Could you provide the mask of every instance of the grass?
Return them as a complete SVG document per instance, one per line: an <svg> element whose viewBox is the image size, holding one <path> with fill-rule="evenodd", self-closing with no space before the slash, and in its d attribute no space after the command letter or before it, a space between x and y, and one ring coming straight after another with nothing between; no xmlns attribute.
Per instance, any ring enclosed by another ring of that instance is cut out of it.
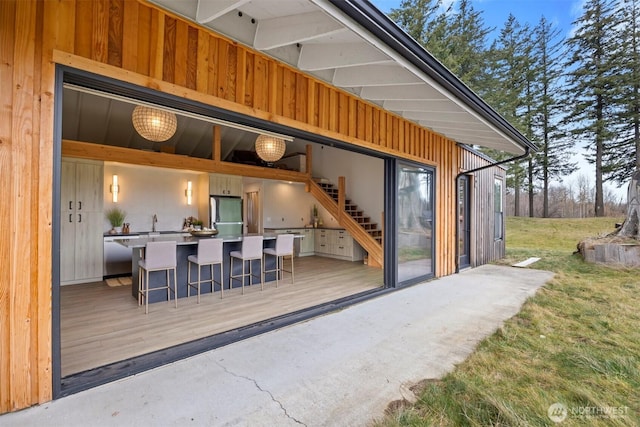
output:
<svg viewBox="0 0 640 427"><path fill-rule="evenodd" d="M549 418L547 411L553 403L562 403L567 409L567 417L558 426L640 426L640 271L588 264L573 253L579 240L608 233L618 220L610 218L588 219L549 219L507 218L507 257L498 263L508 265L534 256L543 258L530 267L554 271L557 276L524 304L520 313L509 320L495 333L482 341L472 355L452 372L439 379L425 380L416 392L420 399L414 404L396 405L383 420L377 422L378 426L541 426L557 425Z"/></svg>

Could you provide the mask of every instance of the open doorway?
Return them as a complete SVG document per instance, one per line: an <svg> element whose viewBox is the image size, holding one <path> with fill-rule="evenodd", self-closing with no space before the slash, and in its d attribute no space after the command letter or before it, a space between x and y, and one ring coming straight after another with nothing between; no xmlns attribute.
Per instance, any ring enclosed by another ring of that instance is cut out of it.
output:
<svg viewBox="0 0 640 427"><path fill-rule="evenodd" d="M216 291L204 296L198 305L195 298L180 298L177 310L168 304L155 304L147 317L131 295L137 279L117 280L118 286L109 286L103 272L89 281L79 280L64 287L55 282L54 319L59 316L59 352L54 352L63 394L83 389L227 343L234 336L238 339L348 304L384 288L382 270L365 265L361 259L348 260L344 245L333 244L317 254L311 245L311 255L296 260L296 284L281 283L277 289L269 282L263 292L258 285L243 295L236 289L226 290L222 300ZM145 233L180 232L184 217L198 215L198 193L209 199L210 193L198 187L207 179L200 179L199 175L208 173L175 167L161 168L135 161L126 163L96 159L95 154L104 146L130 150L132 158L144 159L148 152L160 153L168 159L175 155L181 162L193 156L205 159L211 155L212 126L208 123L191 125L192 117L178 119L178 131L183 122L186 143L169 140L166 146L140 141L133 130L126 130L131 113L111 98L101 99L97 94L62 89L60 143L63 158L68 159L66 144L82 145L91 154L80 160L74 153L71 162L87 162L102 167L92 187L88 181L59 176L55 178L64 186L82 184L87 190L100 195L103 201L101 210L116 203L130 214L131 230L126 239L143 238ZM348 195L358 201L361 210L373 210L372 216L381 217L384 196L378 192L373 199L361 188L367 189L373 180L384 181L383 160L298 138L302 147L311 144L318 153L313 171L319 180L335 181L345 176ZM303 229L312 224L313 203L301 207L301 198L293 195L283 203L282 185L271 185L270 199L265 192L256 201L258 205L270 204L268 218L260 208L252 223L262 223L262 228L284 226L282 218L296 218L296 227ZM247 141L235 129L222 133L222 155L229 154ZM110 228L103 211L93 231L101 240ZM326 227L339 228L338 221L320 207L320 215ZM118 175L119 197L117 203L113 199L113 175ZM199 132L210 149L202 148L199 139L185 129ZM186 187L192 190L193 206L187 203ZM56 202L61 212L67 202L58 196ZM70 248L63 246L58 251L57 263L60 271L60 254ZM274 183L281 174L277 168L273 168ZM302 150L292 143L290 148L298 153ZM358 165L367 165L364 171L352 167Z"/></svg>

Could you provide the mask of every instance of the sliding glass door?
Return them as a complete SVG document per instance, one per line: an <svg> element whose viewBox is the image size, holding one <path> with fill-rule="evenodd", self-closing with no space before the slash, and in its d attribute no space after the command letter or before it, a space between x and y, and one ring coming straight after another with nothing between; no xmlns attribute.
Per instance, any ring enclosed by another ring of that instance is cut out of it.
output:
<svg viewBox="0 0 640 427"><path fill-rule="evenodd" d="M434 173L432 169L406 163L398 162L397 172L396 237L397 277L398 284L405 284L414 283L434 275L434 242L433 238L434 222Z"/></svg>

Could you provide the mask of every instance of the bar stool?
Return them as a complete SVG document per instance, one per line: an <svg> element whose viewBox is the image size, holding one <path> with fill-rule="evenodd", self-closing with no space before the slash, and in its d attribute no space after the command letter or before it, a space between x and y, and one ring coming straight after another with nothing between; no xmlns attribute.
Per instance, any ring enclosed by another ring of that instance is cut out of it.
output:
<svg viewBox="0 0 640 427"><path fill-rule="evenodd" d="M201 238L198 242L197 251L197 255L188 255L188 278L187 283L188 297L190 297L190 290L192 287L197 289L197 303L200 303L200 293L201 283L211 282L212 294L214 290L214 283L220 284L221 298L223 297L223 240L214 238ZM201 266L210 266L211 276L211 280L201 280ZM191 264L196 264L198 270L197 281L191 282ZM214 265L220 264L220 282L214 281Z"/></svg>
<svg viewBox="0 0 640 427"><path fill-rule="evenodd" d="M260 260L260 276L261 290L263 289L264 283L262 269L263 271L263 259L262 255L263 241L263 236L244 236L242 242L241 251L232 251L230 254L230 290L232 287L232 280L242 280L242 294L244 294L244 287L245 277L248 276L251 284L251 277L259 277L253 274L252 265L252 260ZM234 258L242 260L242 275L234 275L233 262ZM249 273L245 275L245 261L249 261Z"/></svg>
<svg viewBox="0 0 640 427"><path fill-rule="evenodd" d="M140 306L145 300L145 314L148 314L149 293L152 291L167 289L167 298L170 303L170 292L174 292L175 306L177 309L177 275L176 270L177 264L176 245L176 241L166 241L164 242L151 242L147 243L145 253L145 259L139 261L138 288L138 302ZM166 285L157 287L150 288L149 279L149 273L156 271L166 271ZM172 289L169 272L173 269L173 281L174 285ZM143 269L145 273L145 280L143 280L142 275Z"/></svg>
<svg viewBox="0 0 640 427"><path fill-rule="evenodd" d="M291 283L294 284L294 234L279 234L276 238L276 243L275 248L266 248L263 250L264 256L264 264L266 267L266 259L267 255L274 256L275 258L275 270L265 270L264 273L272 272L276 272L276 287L278 287L279 276L282 277L282 272L289 272L291 275ZM291 270L284 270L284 258L290 255L291 265Z"/></svg>

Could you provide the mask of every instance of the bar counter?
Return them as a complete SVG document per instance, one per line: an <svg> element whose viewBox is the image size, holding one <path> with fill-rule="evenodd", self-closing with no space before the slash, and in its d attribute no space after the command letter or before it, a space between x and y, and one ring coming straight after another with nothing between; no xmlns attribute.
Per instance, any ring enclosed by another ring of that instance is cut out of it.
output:
<svg viewBox="0 0 640 427"><path fill-rule="evenodd" d="M230 257L230 252L240 250L243 236L231 235L204 237L169 235L155 235L141 238L117 240L121 245L132 249L132 296L138 299L138 276L139 272L138 261L144 258L144 252L147 242L175 241L177 254L177 292L178 298L187 298L188 256L197 254L197 244L200 239L223 239L223 284L225 290L229 289ZM166 282L166 273L162 271L150 272L150 288L154 288L154 285L163 286ZM167 301L165 292L150 292L149 297L149 303ZM274 247L277 234L273 233L264 233L264 248ZM217 283L212 290L210 281L201 285L201 294L219 292L221 288ZM211 280L210 267L203 266L201 270L201 281ZM267 257L266 270L271 270L275 268L275 257ZM234 263L234 275L240 274L242 270L242 263L237 259ZM246 277L245 286L260 284L259 279ZM254 274L258 274L260 270L260 261L255 259L252 263ZM265 273L265 282L275 280L275 273ZM214 277L218 281L220 265L214 265ZM197 267L192 264L192 280L197 279ZM233 287L241 287L240 280L233 280ZM193 288L190 293L195 296L197 291ZM296 234L295 238L302 238L302 235ZM248 265L247 265L244 272L248 272Z"/></svg>

